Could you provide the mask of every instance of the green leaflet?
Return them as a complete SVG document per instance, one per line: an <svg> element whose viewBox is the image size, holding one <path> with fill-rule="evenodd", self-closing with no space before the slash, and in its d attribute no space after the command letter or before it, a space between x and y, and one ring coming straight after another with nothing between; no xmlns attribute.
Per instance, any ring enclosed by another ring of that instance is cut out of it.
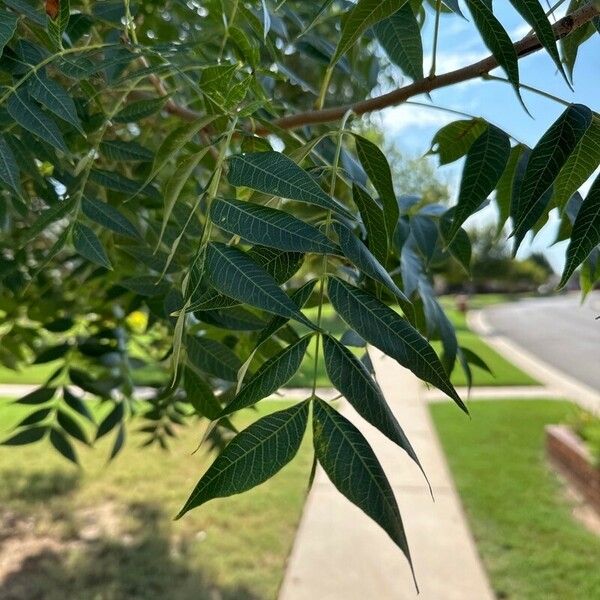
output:
<svg viewBox="0 0 600 600"><path fill-rule="evenodd" d="M341 57L351 48L367 29L384 19L397 12L408 0L359 0L342 22L342 32L334 54L331 60L332 65L336 64Z"/></svg>
<svg viewBox="0 0 600 600"><path fill-rule="evenodd" d="M560 40L560 44L563 61L566 66L569 75L573 80L573 72L579 48L580 45L588 39L594 30L593 24L589 23L576 29ZM567 10L568 14L582 7L589 0L570 0Z"/></svg>
<svg viewBox="0 0 600 600"><path fill-rule="evenodd" d="M427 154L438 154L440 165L448 164L457 160L466 154L476 139L482 135L487 127L487 122L479 118L474 119L454 121L443 127L437 132L432 141L432 146Z"/></svg>
<svg viewBox="0 0 600 600"><path fill-rule="evenodd" d="M527 148L522 144L518 144L511 148L510 154L504 171L498 182L496 188L495 201L498 208L499 216L497 230L499 234L504 226L510 215L510 208L517 168L520 159Z"/></svg>
<svg viewBox="0 0 600 600"><path fill-rule="evenodd" d="M510 142L508 136L495 126L489 125L486 129L474 143L468 151L462 177L457 205L455 207L452 225L447 235L447 239L451 240L462 225L477 209L487 198L495 188L506 166L510 153Z"/></svg>
<svg viewBox="0 0 600 600"><path fill-rule="evenodd" d="M42 404L47 402L53 398L56 391L55 388L44 387L40 387L35 390L27 394L19 399L15 401L15 403L28 405L33 404Z"/></svg>
<svg viewBox="0 0 600 600"><path fill-rule="evenodd" d="M281 289L274 278L250 258L247 254L236 248L215 242L209 244L206 249L205 268L206 277L211 285L218 291L239 301L281 316L295 319L314 330L314 325L302 314L298 308Z"/></svg>
<svg viewBox="0 0 600 600"><path fill-rule="evenodd" d="M186 367L184 377L184 385L187 399L191 404L198 415L206 417L211 420L217 419L221 412L221 407L214 394L212 388L209 383L199 376L193 369Z"/></svg>
<svg viewBox="0 0 600 600"><path fill-rule="evenodd" d="M555 36L550 23L539 0L510 0L511 3L536 33L539 40L553 60L566 81L568 82L558 51Z"/></svg>
<svg viewBox="0 0 600 600"><path fill-rule="evenodd" d="M260 419L234 437L212 464L200 480L176 518L180 518L191 509L197 507L214 498L225 497L246 491L268 480L286 465L296 454L302 441L308 420L308 402L305 401L288 409L276 412Z"/></svg>
<svg viewBox="0 0 600 600"><path fill-rule="evenodd" d="M403 72L415 81L423 79L423 51L420 28L410 3L407 2L394 14L378 23L374 28L376 36L392 63L396 64Z"/></svg>
<svg viewBox="0 0 600 600"><path fill-rule="evenodd" d="M246 241L286 251L324 253L338 254L339 250L332 241L317 229L286 212L249 202L245 202L232 199L219 199L212 202L211 215L213 223L222 229L234 235L238 235Z"/></svg>
<svg viewBox="0 0 600 600"><path fill-rule="evenodd" d="M94 198L84 198L82 201L82 212L90 219L115 233L139 239L140 235L135 226L118 209L107 203Z"/></svg>
<svg viewBox="0 0 600 600"><path fill-rule="evenodd" d="M340 246L344 255L363 273L387 287L398 299L406 305L410 305L410 301L398 287L386 270L377 260L365 245L357 238L355 234L342 224L335 222L333 228L338 237Z"/></svg>
<svg viewBox="0 0 600 600"><path fill-rule="evenodd" d="M394 190L389 164L383 152L374 144L362 136L355 135L356 149L360 162L380 197L381 202L383 206L383 212L386 231L387 231L388 241L392 238L399 219L399 207Z"/></svg>
<svg viewBox="0 0 600 600"><path fill-rule="evenodd" d="M405 555L412 569L410 553L401 517L392 489L380 464L368 442L356 427L340 414L320 399L314 399L313 430L315 452L319 462L335 487L348 499L381 526Z"/></svg>
<svg viewBox="0 0 600 600"><path fill-rule="evenodd" d="M301 309L309 299L313 291L318 280L316 279L312 279L290 294L291 300ZM259 335L255 346L257 347L272 336L288 322L287 318L278 316L274 316L271 320Z"/></svg>
<svg viewBox="0 0 600 600"><path fill-rule="evenodd" d="M266 361L249 381L243 386L235 397L222 411L222 417L239 410L253 405L262 399L274 393L290 380L299 368L304 357L312 334L309 334L283 350Z"/></svg>
<svg viewBox="0 0 600 600"><path fill-rule="evenodd" d="M563 207L571 197L592 174L600 163L600 116L594 112L591 124L582 137L558 175L554 185L554 201L559 207Z"/></svg>
<svg viewBox="0 0 600 600"><path fill-rule="evenodd" d="M72 237L74 246L78 253L88 260L98 265L112 270L112 265L100 241L94 232L87 226L77 222L73 226Z"/></svg>
<svg viewBox="0 0 600 600"><path fill-rule="evenodd" d="M352 190L353 192L353 200L357 207L361 216L367 235L367 244L370 250L375 257L382 265L386 264L388 256L388 245L384 219L382 210L375 200L371 198L363 188L354 182Z"/></svg>
<svg viewBox="0 0 600 600"><path fill-rule="evenodd" d="M420 378L439 388L456 402L464 411L469 412L451 384L442 364L433 349L421 334L395 312L372 295L332 276L328 281L328 296L336 311L346 323L356 331L361 337L410 370Z"/></svg>
<svg viewBox="0 0 600 600"><path fill-rule="evenodd" d="M4 183L19 195L21 195L21 185L17 161L11 148L4 137L5 136L0 135L0 181Z"/></svg>
<svg viewBox="0 0 600 600"><path fill-rule="evenodd" d="M42 439L46 434L48 430L47 426L42 425L40 426L35 426L19 431L9 438L1 442L1 445L9 446L24 445L36 442Z"/></svg>
<svg viewBox="0 0 600 600"><path fill-rule="evenodd" d="M509 36L502 25L494 15L491 8L491 2L489 3L485 0L466 0L476 25L486 45L502 68L506 73L509 80L512 84L519 99L522 103L519 86L519 73L518 58L512 42Z"/></svg>
<svg viewBox="0 0 600 600"><path fill-rule="evenodd" d="M0 8L0 56L1 56L5 46L15 33L18 20L17 16L12 12L6 11Z"/></svg>
<svg viewBox="0 0 600 600"><path fill-rule="evenodd" d="M74 418L69 414L60 408L56 413L57 422L67 434L87 445L90 444L84 431Z"/></svg>
<svg viewBox="0 0 600 600"><path fill-rule="evenodd" d="M341 343L329 335L323 335L324 359L327 373L332 383L352 405L361 416L404 450L419 467L424 474L423 469L414 450L387 403L380 388L361 361Z"/></svg>
<svg viewBox="0 0 600 600"><path fill-rule="evenodd" d="M30 96L36 100L51 112L77 129L80 133L84 134L81 123L77 114L75 104L69 94L62 86L52 79L40 72L36 72L29 82L28 89Z"/></svg>
<svg viewBox="0 0 600 600"><path fill-rule="evenodd" d="M57 15L52 15L48 14L48 18L46 24L49 37L56 45L57 48L62 48L62 36L68 24L70 16L70 4L69 0L58 0L58 11Z"/></svg>
<svg viewBox="0 0 600 600"><path fill-rule="evenodd" d="M122 109L113 117L113 121L120 123L135 122L152 115L161 110L168 99L168 97L161 97L153 99L137 101L127 105Z"/></svg>
<svg viewBox="0 0 600 600"><path fill-rule="evenodd" d="M188 360L194 367L203 372L227 381L236 381L238 372L242 365L241 361L235 353L227 346L218 341L206 337L188 336L186 340L186 344Z"/></svg>
<svg viewBox="0 0 600 600"><path fill-rule="evenodd" d="M350 212L327 195L309 174L288 157L278 152L267 152L251 153L233 156L229 160L229 171L227 176L230 183L237 187L242 186L275 196L304 202L337 212L353 220L353 216Z"/></svg>
<svg viewBox="0 0 600 600"><path fill-rule="evenodd" d="M99 148L100 152L110 159L118 162L133 161L149 162L153 160L154 156L153 152L137 143L132 141L111 140L101 142Z"/></svg>
<svg viewBox="0 0 600 600"><path fill-rule="evenodd" d="M543 213L547 206L550 199L549 191L560 171L592 122L592 110L580 104L571 104L546 132L532 151L525 170L518 197L513 197L514 207L510 208L514 221L515 253L528 230L532 228Z"/></svg>
<svg viewBox="0 0 600 600"><path fill-rule="evenodd" d="M600 174L595 180L588 194L578 212L574 223L570 241L567 250L566 263L558 289L564 287L575 270L600 243Z"/></svg>
<svg viewBox="0 0 600 600"><path fill-rule="evenodd" d="M22 87L13 93L12 93L7 102L7 108L8 112L13 119L26 130L48 143L57 149L64 152L68 152L63 136L55 122L36 106L34 103L30 102L26 91Z"/></svg>
<svg viewBox="0 0 600 600"><path fill-rule="evenodd" d="M452 223L450 214L450 218L446 218L446 214L451 213L452 208L440 218L439 225L440 232L449 252L461 265L467 274L470 274L470 266L472 254L472 245L468 234L461 226L451 241L448 235Z"/></svg>
<svg viewBox="0 0 600 600"><path fill-rule="evenodd" d="M50 431L49 439L52 445L63 457L77 465L79 464L77 456L72 445L66 436L59 430L55 428L51 428Z"/></svg>

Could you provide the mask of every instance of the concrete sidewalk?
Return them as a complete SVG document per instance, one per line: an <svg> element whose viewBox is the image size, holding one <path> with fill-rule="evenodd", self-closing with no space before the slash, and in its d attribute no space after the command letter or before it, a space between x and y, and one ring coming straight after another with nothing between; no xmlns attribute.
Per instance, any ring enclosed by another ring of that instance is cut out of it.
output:
<svg viewBox="0 0 600 600"><path fill-rule="evenodd" d="M409 372L390 359L375 351L372 356L380 384L389 403L418 454L434 490L435 503L431 498L422 474L404 452L367 424L345 402L342 412L358 425L371 443L387 474L399 503L421 592L418 598L425 600L491 600L493 596L469 530L457 495L422 396L422 384ZM307 501L278 600L400 600L417 598L409 568L404 556L381 529L334 488L323 471L319 469ZM465 427L470 425L465 416Z"/></svg>

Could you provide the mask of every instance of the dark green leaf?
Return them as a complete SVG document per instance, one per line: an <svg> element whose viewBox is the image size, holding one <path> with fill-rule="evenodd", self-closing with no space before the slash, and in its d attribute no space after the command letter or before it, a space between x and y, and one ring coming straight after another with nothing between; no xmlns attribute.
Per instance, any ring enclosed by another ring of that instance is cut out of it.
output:
<svg viewBox="0 0 600 600"><path fill-rule="evenodd" d="M127 105L116 114L113 118L114 122L121 123L134 122L152 115L160 110L164 105L168 99L167 96L153 99L137 101Z"/></svg>
<svg viewBox="0 0 600 600"><path fill-rule="evenodd" d="M47 109L58 117L71 125L83 134L84 133L76 110L75 104L69 94L60 84L39 72L37 72L33 78L29 81L28 90L30 95Z"/></svg>
<svg viewBox="0 0 600 600"><path fill-rule="evenodd" d="M438 154L440 165L448 164L457 160L466 154L476 139L482 135L487 127L487 123L482 119L477 118L475 119L454 121L440 129L433 138L429 154Z"/></svg>
<svg viewBox="0 0 600 600"><path fill-rule="evenodd" d="M353 215L346 209L328 196L311 176L288 157L278 152L274 151L237 155L229 159L228 181L236 187L242 186L275 196L304 202L335 211L353 219Z"/></svg>
<svg viewBox="0 0 600 600"><path fill-rule="evenodd" d="M393 15L379 22L375 27L375 32L378 40L386 52L390 61L397 65L403 72L414 80L423 79L423 51L420 28L410 3L408 2Z"/></svg>
<svg viewBox="0 0 600 600"><path fill-rule="evenodd" d="M96 434L96 441L114 429L118 424L122 422L124 415L124 404L119 401L103 420L99 424Z"/></svg>
<svg viewBox="0 0 600 600"><path fill-rule="evenodd" d="M598 175L577 214L573 228L569 245L567 251L566 264L558 287L561 288L566 285L575 270L600 243L600 175Z"/></svg>
<svg viewBox="0 0 600 600"><path fill-rule="evenodd" d="M55 393L55 388L40 387L26 395L15 401L16 403L29 405L30 404L42 404L52 399Z"/></svg>
<svg viewBox="0 0 600 600"><path fill-rule="evenodd" d="M212 221L222 229L249 242L288 251L322 253L338 253L336 246L316 228L283 211L252 203L229 199L220 199L213 202L211 208Z"/></svg>
<svg viewBox="0 0 600 600"><path fill-rule="evenodd" d="M266 361L256 373L241 389L235 397L223 410L223 415L231 414L236 411L253 405L262 399L271 395L279 389L292 378L299 368L306 352L311 335L307 335Z"/></svg>
<svg viewBox="0 0 600 600"><path fill-rule="evenodd" d="M69 152L61 133L55 122L46 114L38 108L36 104L29 100L27 92L21 88L12 94L8 100L7 105L7 109L11 117L26 130L58 149L64 152Z"/></svg>
<svg viewBox="0 0 600 600"><path fill-rule="evenodd" d="M19 195L21 195L21 185L18 165L13 152L11 148L4 137L5 136L0 136L0 181L4 183Z"/></svg>
<svg viewBox="0 0 600 600"><path fill-rule="evenodd" d="M122 423L117 430L117 435L115 436L115 440L109 456L109 461L114 459L122 449L124 446L126 434L125 433L125 428Z"/></svg>
<svg viewBox="0 0 600 600"><path fill-rule="evenodd" d="M212 388L208 382L202 378L192 369L188 367L185 369L184 384L187 398L198 415L214 420L220 416L221 411L221 407L214 394Z"/></svg>
<svg viewBox="0 0 600 600"><path fill-rule="evenodd" d="M18 432L9 438L3 441L1 445L9 446L24 445L36 442L43 438L47 431L47 427L43 426L35 426Z"/></svg>
<svg viewBox="0 0 600 600"><path fill-rule="evenodd" d="M67 343L63 343L52 346L46 348L42 351L38 353L35 360L33 364L41 364L48 363L63 357L68 351L71 346Z"/></svg>
<svg viewBox="0 0 600 600"><path fill-rule="evenodd" d="M582 137L561 170L554 184L554 200L559 207L563 207L573 195L593 173L600 163L600 116L594 112L591 124Z"/></svg>
<svg viewBox="0 0 600 600"><path fill-rule="evenodd" d="M392 237L399 218L399 207L395 194L392 180L390 167L384 154L376 145L365 138L359 135L355 136L357 153L361 164L379 195L383 206L384 221L389 241Z"/></svg>
<svg viewBox="0 0 600 600"><path fill-rule="evenodd" d="M510 215L510 209L511 201L518 164L521 157L527 148L522 144L518 144L512 147L504 172L497 183L495 199L498 209L499 215L497 231L501 232Z"/></svg>
<svg viewBox="0 0 600 600"><path fill-rule="evenodd" d="M213 287L222 293L239 301L281 316L295 319L311 328L315 328L281 289L274 278L262 268L245 253L238 249L224 244L215 242L209 244L206 250L205 267L206 276Z"/></svg>
<svg viewBox="0 0 600 600"><path fill-rule="evenodd" d="M328 335L323 335L323 341L324 359L327 373L332 383L343 395L363 418L378 429L387 437L403 449L420 468L424 472L420 463L410 443L389 407L380 388L361 361L343 345L334 338Z"/></svg>
<svg viewBox="0 0 600 600"><path fill-rule="evenodd" d="M112 270L112 266L100 241L94 232L88 226L76 222L73 227L73 243L75 248L83 257L96 264Z"/></svg>
<svg viewBox="0 0 600 600"><path fill-rule="evenodd" d="M338 43L334 54L331 60L331 64L335 64L357 41L364 33L368 29L382 20L396 13L408 0L359 0L357 4L351 9L347 17L343 20L341 37Z"/></svg>
<svg viewBox="0 0 600 600"><path fill-rule="evenodd" d="M412 563L403 524L393 491L379 462L368 442L354 425L320 399L315 399L314 405L313 424L314 447L319 462L336 488L347 498L381 526L406 556L412 569Z"/></svg>
<svg viewBox="0 0 600 600"><path fill-rule="evenodd" d="M86 435L82 428L73 417L72 417L66 412L59 409L57 413L57 422L67 434L87 445L89 443Z"/></svg>
<svg viewBox="0 0 600 600"><path fill-rule="evenodd" d="M420 378L436 386L450 397L467 413L466 407L451 384L442 364L429 343L403 318L372 295L348 284L337 278L330 278L328 284L328 295L336 311L348 325L354 329L359 335L407 368Z"/></svg>
<svg viewBox="0 0 600 600"><path fill-rule="evenodd" d="M197 507L214 498L231 496L248 490L271 478L295 456L300 446L306 427L308 416L308 402L306 401L293 407L265 416L238 434L224 449L200 480L176 518L180 518L191 509Z"/></svg>
<svg viewBox="0 0 600 600"><path fill-rule="evenodd" d="M463 172L457 204L454 211L452 225L446 239L452 240L459 229L469 216L471 216L488 197L495 188L506 166L510 153L510 142L508 137L503 131L489 124L487 129L473 144L468 152Z"/></svg>
<svg viewBox="0 0 600 600"><path fill-rule="evenodd" d="M506 74L521 101L519 82L519 73L518 58L512 42L509 36L501 24L492 12L491 3L484 0L466 0L476 25L482 37L484 42Z"/></svg>
<svg viewBox="0 0 600 600"><path fill-rule="evenodd" d="M386 264L388 256L388 245L383 212L380 206L357 184L353 184L353 199L360 213L367 235L367 245L372 253L382 265Z"/></svg>
<svg viewBox="0 0 600 600"><path fill-rule="evenodd" d="M15 33L18 20L17 16L12 12L7 11L0 9L0 54L1 56L5 46L10 40Z"/></svg>
<svg viewBox="0 0 600 600"><path fill-rule="evenodd" d="M33 425L39 423L45 419L54 409L53 407L48 407L39 409L31 413L17 424L15 427L15 429L26 426Z"/></svg>
<svg viewBox="0 0 600 600"><path fill-rule="evenodd" d="M136 238L140 237L139 233L134 225L116 208L109 204L95 198L84 198L82 202L82 211L88 218L114 232L119 234Z"/></svg>
<svg viewBox="0 0 600 600"><path fill-rule="evenodd" d="M511 211L514 221L515 253L528 230L533 227L545 210L550 199L549 191L560 171L592 122L592 110L580 104L571 104L546 132L532 151L527 164L521 185L518 198L512 198L516 205Z"/></svg>
<svg viewBox="0 0 600 600"><path fill-rule="evenodd" d="M242 365L241 361L235 353L228 347L216 340L204 337L188 336L186 344L188 357L190 363L200 370L210 375L229 381L236 381L238 372Z"/></svg>
<svg viewBox="0 0 600 600"><path fill-rule="evenodd" d="M73 410L94 424L94 419L92 414L82 399L75 395L65 386L63 389L63 398L66 404Z"/></svg>
<svg viewBox="0 0 600 600"><path fill-rule="evenodd" d="M152 161L154 157L153 152L137 143L132 141L111 140L101 142L99 148L100 152L110 159L118 162L129 161L141 161L145 162Z"/></svg>
<svg viewBox="0 0 600 600"><path fill-rule="evenodd" d="M170 285L166 280L159 281L156 277L149 275L145 276L126 278L120 281L119 284L129 290L140 295L150 297L161 296L168 293L170 289Z"/></svg>
<svg viewBox="0 0 600 600"><path fill-rule="evenodd" d="M52 427L49 437L51 443L60 454L68 460L76 464L78 464L77 456L72 445L63 433Z"/></svg>

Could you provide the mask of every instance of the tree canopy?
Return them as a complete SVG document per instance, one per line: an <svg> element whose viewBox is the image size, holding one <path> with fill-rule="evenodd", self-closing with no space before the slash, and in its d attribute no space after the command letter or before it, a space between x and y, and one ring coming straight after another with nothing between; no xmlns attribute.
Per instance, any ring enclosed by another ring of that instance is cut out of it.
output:
<svg viewBox="0 0 600 600"><path fill-rule="evenodd" d="M538 231L554 207L562 213L561 239L570 239L562 286L580 266L584 291L599 279L600 178L583 198L578 191L600 163L600 116L584 105L563 101L564 111L532 149L512 139L505 131L477 116L460 118L439 130L430 149L442 165L465 159L457 201L452 207L414 193L402 195L382 145L365 134L364 115L473 78L505 79L522 105L519 59L534 52L548 52L560 76L571 82L579 46L598 32L600 11L596 0L570 0L566 16L556 21L542 0L509 0L533 31L520 40L511 40L489 0L327 0L317 3L294 0L51 1L3 0L0 10L0 363L13 369L49 363L57 366L42 386L16 401L32 410L3 443L15 446L46 440L69 460L77 462L76 444L113 436L111 459L123 448L129 424L141 426L149 444L166 446L179 427L203 419L211 421L209 440L223 449L182 506L180 515L212 499L245 491L271 477L294 457L310 421L314 434L315 457L339 490L383 527L410 560L399 511L384 472L361 432L313 390L301 403L262 418L238 433L229 418L277 391L295 374L312 344L315 366L323 360L330 380L363 417L419 462L377 384L365 343L380 349L468 410L450 382L451 370L482 363L472 352L464 352L432 289L431 273L447 260L469 272L472 246L464 222L492 199L500 209L499 231L509 220L515 252L529 230ZM489 57L449 73L436 71L437 31L452 19L467 19L490 51ZM373 92L390 64L411 82L381 96ZM348 327L340 341L328 330L321 307L329 303ZM433 67L424 64L423 24L434 22ZM442 341L441 357L429 344ZM106 407L99 421L94 407Z"/></svg>

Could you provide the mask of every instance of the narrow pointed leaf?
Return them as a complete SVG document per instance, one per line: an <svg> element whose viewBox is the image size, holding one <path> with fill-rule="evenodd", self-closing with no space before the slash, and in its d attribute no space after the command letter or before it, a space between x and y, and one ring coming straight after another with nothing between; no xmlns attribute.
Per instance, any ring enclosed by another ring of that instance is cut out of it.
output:
<svg viewBox="0 0 600 600"><path fill-rule="evenodd" d="M510 209L514 186L514 182L516 175L519 162L526 148L523 144L517 144L512 148L504 171L497 184L496 188L495 201L498 209L499 215L497 230L499 234L504 226L510 215Z"/></svg>
<svg viewBox="0 0 600 600"><path fill-rule="evenodd" d="M385 265L388 257L388 244L383 213L382 209L373 198L371 198L363 188L356 184L353 184L353 199L360 213L367 235L367 244L371 252L382 265Z"/></svg>
<svg viewBox="0 0 600 600"><path fill-rule="evenodd" d="M15 33L18 20L18 17L12 12L0 9L0 56L1 56L5 46L10 40Z"/></svg>
<svg viewBox="0 0 600 600"><path fill-rule="evenodd" d="M584 105L578 104L571 104L546 132L532 151L528 161L520 188L520 193L515 205L513 214L514 220L515 251L519 246L528 230L533 227L545 210L550 199L549 190L558 176L560 171L592 122L592 111Z"/></svg>
<svg viewBox="0 0 600 600"><path fill-rule="evenodd" d="M378 23L374 28L376 36L392 63L396 64L403 72L415 81L423 79L423 51L420 28L410 3L408 1L394 14Z"/></svg>
<svg viewBox="0 0 600 600"><path fill-rule="evenodd" d="M368 442L356 427L340 414L320 399L314 401L313 425L314 447L319 462L333 484L343 495L377 523L403 552L412 568L410 553L401 517L393 491L379 462Z"/></svg>
<svg viewBox="0 0 600 600"><path fill-rule="evenodd" d="M82 202L82 212L90 219L115 233L139 239L140 235L136 228L118 209L107 203L94 198L84 198Z"/></svg>
<svg viewBox="0 0 600 600"><path fill-rule="evenodd" d="M335 52L331 60L331 64L335 64L358 40L363 34L368 29L382 20L396 13L408 0L359 0L357 4L351 10L347 17L343 20L341 36L336 48Z"/></svg>
<svg viewBox="0 0 600 600"><path fill-rule="evenodd" d="M300 220L286 212L257 204L230 199L218 199L213 202L211 208L211 215L213 223L229 233L236 235L249 242L286 251L304 252L310 252L323 254L340 252L334 243L316 228Z"/></svg>
<svg viewBox="0 0 600 600"><path fill-rule="evenodd" d="M236 381L238 372L242 364L238 356L228 347L216 340L204 337L188 336L186 343L188 358L191 364L201 371L219 378L229 381Z"/></svg>
<svg viewBox="0 0 600 600"><path fill-rule="evenodd" d="M1 445L9 446L24 445L36 442L42 439L45 435L48 429L46 426L34 426L16 433L7 439L1 442Z"/></svg>
<svg viewBox="0 0 600 600"><path fill-rule="evenodd" d="M251 153L233 156L229 161L228 181L236 187L242 186L275 196L304 202L337 212L353 219L353 215L349 211L329 197L309 174L288 157L278 152L269 152Z"/></svg>
<svg viewBox="0 0 600 600"><path fill-rule="evenodd" d="M324 360L327 372L332 383L344 396L361 416L404 450L420 468L424 472L415 452L387 403L380 388L361 361L341 343L329 335L323 335Z"/></svg>
<svg viewBox="0 0 600 600"><path fill-rule="evenodd" d="M198 415L214 420L218 418L221 412L221 407L215 396L209 383L199 376L193 369L186 367L184 378L184 385L187 399L191 404Z"/></svg>
<svg viewBox="0 0 600 600"><path fill-rule="evenodd" d="M368 276L377 281L386 287L399 299L406 304L410 304L408 299L395 283L384 267L380 264L374 256L364 244L346 227L339 223L335 223L333 228L338 236L340 246L344 255L361 271Z"/></svg>
<svg viewBox="0 0 600 600"><path fill-rule="evenodd" d="M63 433L52 427L49 437L51 443L60 454L68 460L76 464L79 464L75 451L71 443Z"/></svg>
<svg viewBox="0 0 600 600"><path fill-rule="evenodd" d="M466 407L450 382L447 374L439 358L424 337L398 314L369 293L352 286L337 278L330 278L328 282L328 295L336 311L346 323L356 331L359 335L407 368L420 378L437 387L449 396L467 413Z"/></svg>
<svg viewBox="0 0 600 600"><path fill-rule="evenodd" d="M54 80L38 72L30 81L28 88L29 94L43 106L58 117L71 125L83 134L83 129L76 110L75 103L64 88Z"/></svg>
<svg viewBox="0 0 600 600"><path fill-rule="evenodd" d="M573 228L569 245L567 249L566 264L559 285L559 289L566 285L575 270L600 243L600 175L598 175L577 214Z"/></svg>
<svg viewBox="0 0 600 600"><path fill-rule="evenodd" d="M239 301L281 316L295 319L311 328L315 327L300 311L290 298L281 289L274 278L250 258L247 254L236 248L215 242L209 244L206 251L205 266L206 276L212 286L218 291Z"/></svg>
<svg viewBox="0 0 600 600"><path fill-rule="evenodd" d="M383 208L384 220L387 233L389 240L393 236L399 217L399 207L395 194L392 180L390 167L386 158L382 151L374 144L362 136L355 136L357 153L362 166L379 195Z"/></svg>
<svg viewBox="0 0 600 600"><path fill-rule="evenodd" d="M65 411L59 409L57 412L57 422L67 434L87 445L89 443L86 435L79 423Z"/></svg>
<svg viewBox="0 0 600 600"><path fill-rule="evenodd" d="M27 405L34 404L42 404L47 402L53 398L55 393L55 388L44 387L40 387L15 401L18 404L23 404Z"/></svg>
<svg viewBox="0 0 600 600"><path fill-rule="evenodd" d="M586 181L594 172L600 163L600 115L594 113L591 124L584 134L561 170L554 184L554 200L559 207L563 207L573 195Z"/></svg>
<svg viewBox="0 0 600 600"><path fill-rule="evenodd" d="M262 399L271 395L279 389L292 378L299 368L306 352L311 336L307 335L266 361L251 379L244 385L236 396L224 409L222 414L226 415L255 404Z"/></svg>
<svg viewBox="0 0 600 600"><path fill-rule="evenodd" d="M119 162L133 161L148 162L153 160L154 156L153 152L137 143L132 141L111 140L101 142L99 149L101 153L111 160Z"/></svg>
<svg viewBox="0 0 600 600"><path fill-rule="evenodd" d="M67 406L94 424L94 419L92 413L86 405L84 400L79 397L75 395L66 387L63 388L63 398Z"/></svg>
<svg viewBox="0 0 600 600"><path fill-rule="evenodd" d="M88 226L75 222L73 229L73 243L75 248L83 257L96 264L111 270L112 266L100 241L94 232Z"/></svg>
<svg viewBox="0 0 600 600"><path fill-rule="evenodd" d="M443 127L435 134L429 154L438 154L440 165L449 164L459 159L467 153L472 145L484 132L488 125L483 119L477 118L475 119L454 121Z"/></svg>
<svg viewBox="0 0 600 600"><path fill-rule="evenodd" d="M68 152L63 136L55 122L46 114L33 102L28 97L26 91L21 88L12 94L8 100L7 105L8 114L22 127L34 135L45 141L57 149L64 152Z"/></svg>
<svg viewBox="0 0 600 600"><path fill-rule="evenodd" d="M509 36L502 25L492 12L491 3L484 0L466 0L474 21L482 37L484 42L506 74L517 94L520 99L518 58L512 42Z"/></svg>
<svg viewBox="0 0 600 600"><path fill-rule="evenodd" d="M508 137L503 131L489 124L483 134L476 140L468 151L461 182L458 200L454 213L452 225L446 237L451 240L462 225L479 207L487 198L495 188L506 166L510 153L510 142Z"/></svg>
<svg viewBox="0 0 600 600"><path fill-rule="evenodd" d="M4 137L5 136L0 136L0 180L18 194L21 195L21 187L18 164L11 148Z"/></svg>
<svg viewBox="0 0 600 600"><path fill-rule="evenodd" d="M127 105L116 114L113 119L116 122L120 123L135 122L152 115L159 111L164 105L168 99L167 96L153 99L137 101Z"/></svg>
<svg viewBox="0 0 600 600"><path fill-rule="evenodd" d="M294 458L302 442L308 419L308 402L305 401L293 407L265 416L238 434L224 449L200 480L176 518L180 518L188 511L203 504L212 499L238 494L253 488L272 477Z"/></svg>

